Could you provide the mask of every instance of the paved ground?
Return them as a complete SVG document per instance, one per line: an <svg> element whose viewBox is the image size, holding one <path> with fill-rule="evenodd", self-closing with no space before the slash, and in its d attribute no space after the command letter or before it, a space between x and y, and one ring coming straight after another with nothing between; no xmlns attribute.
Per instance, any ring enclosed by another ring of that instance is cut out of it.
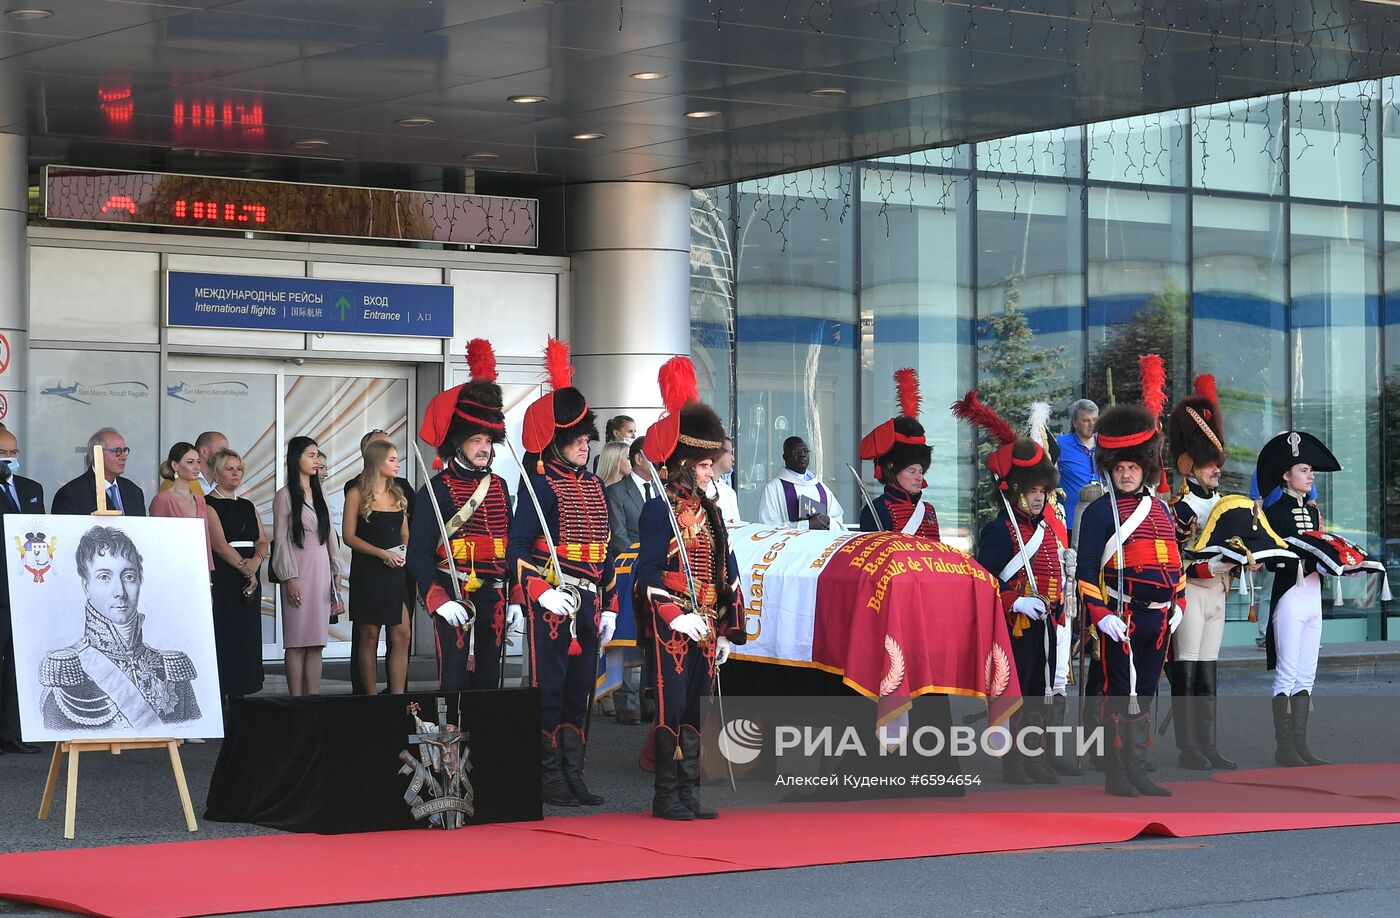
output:
<svg viewBox="0 0 1400 918"><path fill-rule="evenodd" d="M694 878L478 896L430 905L453 912L534 914L613 915L642 910L640 903L673 903L673 910L691 911L709 895L723 895L714 906L737 915L847 915L872 911L929 914L929 895L937 896L938 912L977 915L1026 910L1046 888L1063 896L1049 913L1078 915L1183 913L1240 916L1347 911L1352 916L1395 913L1399 880L1392 863L1400 832L1398 826L1221 837L1186 841L1151 839L1116 845L1014 854L957 857L753 873L709 881ZM76 843L63 841L61 793L51 822L39 824L34 818L49 756L0 755L0 852L270 834L260 827L201 822L198 835L184 833L165 756L158 751L83 757ZM1375 655L1332 660L1320 675L1314 721L1315 751L1344 751L1347 761L1400 761L1400 663ZM1247 768L1271 766L1272 743L1267 702L1269 678L1256 658L1248 657L1222 673L1222 704L1229 707L1221 748ZM650 800L649 780L634 765L645 730L598 716L589 769L590 785L608 798L605 811L644 811ZM215 741L182 748L191 788L199 811L220 744ZM1154 752L1161 782L1203 777L1175 768L1174 748L1168 736ZM742 787L739 799L726 787L707 787L705 799L719 806L756 802ZM985 790L1002 790L995 761L974 759L966 768L983 773ZM423 902L371 906L377 914L397 914L424 908ZM1146 876L1157 892L1144 901L1134 889L1137 876ZM0 915L41 912L0 901ZM334 909L344 915L369 914L370 906ZM327 691L345 691L344 684L329 683ZM1101 778L1093 773L1080 781L1096 784Z"/></svg>

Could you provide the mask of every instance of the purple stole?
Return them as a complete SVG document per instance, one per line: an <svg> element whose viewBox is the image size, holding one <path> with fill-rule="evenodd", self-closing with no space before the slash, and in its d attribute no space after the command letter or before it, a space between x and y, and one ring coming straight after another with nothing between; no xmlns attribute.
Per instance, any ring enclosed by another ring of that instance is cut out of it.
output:
<svg viewBox="0 0 1400 918"><path fill-rule="evenodd" d="M787 508L787 515L789 522L796 522L799 518L799 497L794 483L785 479L779 479L783 489ZM829 495L823 484L819 482L814 482L821 500L829 510L830 504Z"/></svg>

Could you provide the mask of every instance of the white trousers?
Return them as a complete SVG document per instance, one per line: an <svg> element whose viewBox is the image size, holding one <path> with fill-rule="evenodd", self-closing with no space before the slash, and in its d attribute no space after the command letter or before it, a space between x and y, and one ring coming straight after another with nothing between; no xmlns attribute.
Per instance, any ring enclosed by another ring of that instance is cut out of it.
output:
<svg viewBox="0 0 1400 918"><path fill-rule="evenodd" d="M1067 679L1070 665L1071 633L1072 629L1070 621L1063 625L1055 627L1056 654L1052 685L1052 695L1067 695Z"/></svg>
<svg viewBox="0 0 1400 918"><path fill-rule="evenodd" d="M1282 595L1273 613L1277 663L1275 671L1272 694L1292 695L1299 692L1312 690L1316 675L1322 632L1322 606L1321 577L1316 573L1312 573Z"/></svg>
<svg viewBox="0 0 1400 918"><path fill-rule="evenodd" d="M1228 582L1225 576L1221 575L1208 580L1188 579L1185 588L1185 608L1182 620L1172 639L1173 659L1181 661L1217 661L1223 637Z"/></svg>

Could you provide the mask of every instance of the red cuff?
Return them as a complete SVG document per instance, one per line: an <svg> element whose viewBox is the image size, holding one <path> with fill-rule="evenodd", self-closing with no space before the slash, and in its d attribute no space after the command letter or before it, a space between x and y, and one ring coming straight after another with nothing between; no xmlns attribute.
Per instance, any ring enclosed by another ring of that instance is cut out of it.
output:
<svg viewBox="0 0 1400 918"><path fill-rule="evenodd" d="M1019 592L1012 590L1003 590L999 592L999 598L1005 615L1010 616L1012 613L1012 609L1015 602L1021 595Z"/></svg>
<svg viewBox="0 0 1400 918"><path fill-rule="evenodd" d="M1113 614L1111 610L1105 605L1096 601L1086 601L1085 607L1096 626L1105 618Z"/></svg>
<svg viewBox="0 0 1400 918"><path fill-rule="evenodd" d="M655 604L655 608L657 613L668 626L670 625L673 620L682 614L682 610L675 604L671 602L660 602Z"/></svg>
<svg viewBox="0 0 1400 918"><path fill-rule="evenodd" d="M430 613L435 613L439 607L452 600L451 598L440 584L435 584L430 586L425 597L425 604Z"/></svg>
<svg viewBox="0 0 1400 918"><path fill-rule="evenodd" d="M542 594L553 588L543 577L533 577L528 579L525 585L525 591L529 596L532 602L537 602Z"/></svg>

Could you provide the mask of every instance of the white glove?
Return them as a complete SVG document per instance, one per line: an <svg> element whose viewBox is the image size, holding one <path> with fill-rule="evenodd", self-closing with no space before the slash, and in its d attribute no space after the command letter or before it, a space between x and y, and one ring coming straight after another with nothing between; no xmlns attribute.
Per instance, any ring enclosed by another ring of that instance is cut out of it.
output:
<svg viewBox="0 0 1400 918"><path fill-rule="evenodd" d="M673 631L684 635L692 640L701 641L706 637L709 629L708 623L704 617L696 613L683 613L674 618L670 623L670 627Z"/></svg>
<svg viewBox="0 0 1400 918"><path fill-rule="evenodd" d="M1128 629L1126 623L1116 615L1110 614L1097 623L1097 628L1101 634L1115 641L1120 642L1126 639L1128 635Z"/></svg>
<svg viewBox="0 0 1400 918"><path fill-rule="evenodd" d="M616 630L617 613L609 611L602 612L599 630L599 647L605 647L612 638Z"/></svg>
<svg viewBox="0 0 1400 918"><path fill-rule="evenodd" d="M1233 562L1217 558L1209 561L1208 566L1209 573L1213 576L1219 576L1229 572L1234 569L1237 565Z"/></svg>
<svg viewBox="0 0 1400 918"><path fill-rule="evenodd" d="M470 615L467 609L460 603L453 601L447 601L440 606L433 612L455 627L466 627L470 620Z"/></svg>
<svg viewBox="0 0 1400 918"><path fill-rule="evenodd" d="M508 632L513 632L521 629L523 625L523 608L518 604L507 604L506 610L505 623L505 630Z"/></svg>
<svg viewBox="0 0 1400 918"><path fill-rule="evenodd" d="M715 665L719 666L725 663L729 658L732 651L732 645L729 639L723 636L719 636L717 642L715 660Z"/></svg>
<svg viewBox="0 0 1400 918"><path fill-rule="evenodd" d="M1174 606L1174 611L1169 620L1169 630L1173 635L1178 627L1183 617L1183 611L1180 606Z"/></svg>
<svg viewBox="0 0 1400 918"><path fill-rule="evenodd" d="M578 606L578 601L575 596L557 589L552 588L547 590L538 597L537 604L556 615L567 617L576 613Z"/></svg>
<svg viewBox="0 0 1400 918"><path fill-rule="evenodd" d="M1012 610L1025 616L1032 621L1040 620L1046 613L1044 602L1039 597L1021 596L1014 601Z"/></svg>

